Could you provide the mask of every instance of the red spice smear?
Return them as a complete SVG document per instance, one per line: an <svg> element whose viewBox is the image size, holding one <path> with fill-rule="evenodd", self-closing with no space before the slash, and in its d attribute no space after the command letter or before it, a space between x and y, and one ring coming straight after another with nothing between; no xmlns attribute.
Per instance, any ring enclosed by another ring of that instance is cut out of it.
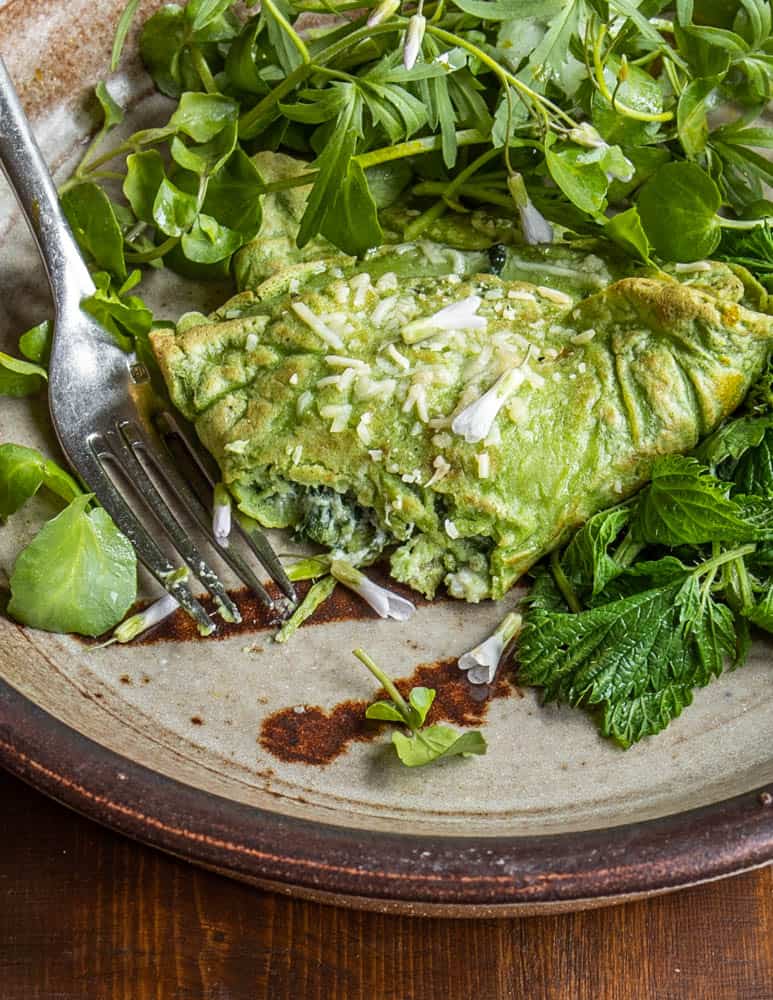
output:
<svg viewBox="0 0 773 1000"><path fill-rule="evenodd" d="M328 711L318 706L304 706L302 712L293 707L278 710L264 720L258 740L263 749L285 762L325 766L346 751L351 743L371 741L383 730L385 724L365 718L365 710L371 702L346 700ZM459 726L475 726L483 723L491 700L510 696L515 690L505 676L499 676L492 687L471 685L463 672L459 670L456 658L418 665L410 677L396 680L396 685L405 697L414 686L424 686L436 689L436 696L427 718L427 724L448 723ZM384 690L374 693L374 701L387 696Z"/></svg>

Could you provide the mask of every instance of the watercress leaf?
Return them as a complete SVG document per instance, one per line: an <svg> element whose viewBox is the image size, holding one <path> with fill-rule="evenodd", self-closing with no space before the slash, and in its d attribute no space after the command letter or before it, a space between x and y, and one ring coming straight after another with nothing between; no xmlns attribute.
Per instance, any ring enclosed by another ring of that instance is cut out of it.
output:
<svg viewBox="0 0 773 1000"><path fill-rule="evenodd" d="M709 175L694 162L667 162L643 186L638 194L637 205L643 228L655 251L666 260L686 262L710 257L721 237L721 228L716 214L722 201L719 190Z"/></svg>
<svg viewBox="0 0 773 1000"><path fill-rule="evenodd" d="M229 125L237 121L239 105L236 101L221 94L207 94L196 92L186 92L181 95L178 105L171 117L169 123L170 127L188 136L198 143L207 143Z"/></svg>
<svg viewBox="0 0 773 1000"><path fill-rule="evenodd" d="M229 47L225 62L225 75L232 88L238 92L261 96L269 92L269 87L260 74L259 67L263 68L270 63L265 47L257 45L263 22L259 14L249 19Z"/></svg>
<svg viewBox="0 0 773 1000"><path fill-rule="evenodd" d="M390 701L378 701L368 706L365 713L366 718L399 723L400 724L406 724L406 720L400 710Z"/></svg>
<svg viewBox="0 0 773 1000"><path fill-rule="evenodd" d="M233 0L188 0L185 9L186 16L191 25L191 31L199 32L224 14L227 9L232 6Z"/></svg>
<svg viewBox="0 0 773 1000"><path fill-rule="evenodd" d="M165 176L165 172L162 158L158 150L148 150L126 156L127 173L123 183L123 192L130 204L137 219L150 224L154 224L153 210L154 202Z"/></svg>
<svg viewBox="0 0 773 1000"><path fill-rule="evenodd" d="M192 226L198 212L197 199L194 195L183 192L165 177L159 188L154 199L152 215L154 221L167 236L181 236Z"/></svg>
<svg viewBox="0 0 773 1000"><path fill-rule="evenodd" d="M82 307L99 321L114 337L123 350L130 351L137 347L137 342L146 336L153 324L152 313L140 298L132 296L122 297L115 291L110 280L110 276L104 273L99 273L94 276L96 288L93 295L83 300Z"/></svg>
<svg viewBox="0 0 773 1000"><path fill-rule="evenodd" d="M412 689L409 694L409 703L416 714L416 728L423 726L426 717L434 701L437 692L433 689L419 686Z"/></svg>
<svg viewBox="0 0 773 1000"><path fill-rule="evenodd" d="M487 748L484 737L478 731L461 734L449 727L438 725L425 728L410 736L397 732L392 733L392 740L399 758L403 764L410 767L421 766L456 755L466 756L485 753Z"/></svg>
<svg viewBox="0 0 773 1000"><path fill-rule="evenodd" d="M82 494L73 499L65 510L46 524L17 558L10 577L11 598L7 612L17 620L29 626L55 632L72 632L93 636L99 635L118 623L136 598L137 560L131 544L118 530L107 513L101 508L87 509L91 499L91 494Z"/></svg>
<svg viewBox="0 0 773 1000"><path fill-rule="evenodd" d="M170 149L172 157L179 165L185 169L200 175L211 175L218 171L234 150L237 137L237 121L232 121L209 142L195 145L186 145L177 135L173 138Z"/></svg>
<svg viewBox="0 0 773 1000"><path fill-rule="evenodd" d="M729 484L720 481L692 457L671 456L657 460L653 468L651 484L641 495L634 527L635 534L641 541L671 546L717 542L744 542L773 539L773 509L768 513L767 522L763 511L753 511L748 503L742 505L727 496Z"/></svg>
<svg viewBox="0 0 773 1000"><path fill-rule="evenodd" d="M546 141L545 148L546 163L552 178L568 199L582 211L591 214L596 214L604 208L606 203L605 198L608 182L604 172L598 163L583 163L577 160L586 152L582 147L571 144L559 146L553 141Z"/></svg>
<svg viewBox="0 0 773 1000"><path fill-rule="evenodd" d="M590 518L586 523L574 536L562 556L562 566L576 589L588 589L594 597L604 590L609 581L623 570L609 554L610 548L631 519L631 509L629 505L602 511Z"/></svg>
<svg viewBox="0 0 773 1000"><path fill-rule="evenodd" d="M188 37L189 27L183 9L177 5L169 3L163 6L144 23L140 34L139 45L141 57L146 68L160 91L168 97L178 98L183 88L183 50Z"/></svg>
<svg viewBox="0 0 773 1000"><path fill-rule="evenodd" d="M19 397L30 395L38 391L48 376L45 368L31 362L15 358L3 352L0 352L0 396Z"/></svg>
<svg viewBox="0 0 773 1000"><path fill-rule="evenodd" d="M164 265L174 272L194 281L226 281L230 276L230 258L225 258L213 263L203 263L191 260L185 255L180 242L164 256Z"/></svg>
<svg viewBox="0 0 773 1000"><path fill-rule="evenodd" d="M53 326L50 320L44 320L23 333L19 339L19 350L27 359L43 366L47 365L50 352L53 333Z"/></svg>
<svg viewBox="0 0 773 1000"><path fill-rule="evenodd" d="M262 216L261 200L264 183L260 173L254 163L240 148L236 148L224 165L209 179L203 210L222 224L242 234L245 242L255 236L260 229Z"/></svg>
<svg viewBox="0 0 773 1000"><path fill-rule="evenodd" d="M214 218L201 212L197 217L190 231L183 235L181 244L183 252L188 259L195 262L207 264L212 264L230 257L234 251L243 244L243 236L238 232L222 225Z"/></svg>
<svg viewBox="0 0 773 1000"><path fill-rule="evenodd" d="M346 253L357 256L383 243L383 232L379 222L376 204L372 196L362 167L355 160L351 160L341 181L320 224L320 233Z"/></svg>
<svg viewBox="0 0 773 1000"><path fill-rule="evenodd" d="M630 208L607 219L604 225L605 235L632 257L637 258L645 263L649 261L651 250L650 244L641 222L637 207L632 205Z"/></svg>
<svg viewBox="0 0 773 1000"><path fill-rule="evenodd" d="M689 158L695 158L704 152L709 134L707 117L709 112L713 108L717 94L718 79L714 77L697 79L688 84L680 95L677 107L677 128L682 147Z"/></svg>
<svg viewBox="0 0 773 1000"><path fill-rule="evenodd" d="M104 82L101 81L96 84L95 90L95 94L101 108L103 116L103 121L102 128L106 131L111 129L121 123L124 118L124 114L123 110L117 103L110 94Z"/></svg>
<svg viewBox="0 0 773 1000"><path fill-rule="evenodd" d="M61 197L62 207L75 237L82 250L99 265L122 279L127 275L123 247L123 235L112 204L106 193L96 184L88 182L79 184L65 191Z"/></svg>
<svg viewBox="0 0 773 1000"><path fill-rule="evenodd" d="M14 513L36 493L43 481L44 460L42 455L34 449L10 443L0 444L0 520L5 519Z"/></svg>

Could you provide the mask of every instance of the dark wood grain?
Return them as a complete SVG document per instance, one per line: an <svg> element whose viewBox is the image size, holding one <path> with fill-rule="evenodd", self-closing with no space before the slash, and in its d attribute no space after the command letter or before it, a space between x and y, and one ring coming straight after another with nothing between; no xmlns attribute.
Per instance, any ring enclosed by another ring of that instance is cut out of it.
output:
<svg viewBox="0 0 773 1000"><path fill-rule="evenodd" d="M194 868L108 832L58 806L9 776L0 774L0 1000L309 1000L554 1000L565 997L580 1000L771 1000L773 996L773 868L665 897L592 912L521 919L485 920L433 920L358 913L263 893Z"/></svg>

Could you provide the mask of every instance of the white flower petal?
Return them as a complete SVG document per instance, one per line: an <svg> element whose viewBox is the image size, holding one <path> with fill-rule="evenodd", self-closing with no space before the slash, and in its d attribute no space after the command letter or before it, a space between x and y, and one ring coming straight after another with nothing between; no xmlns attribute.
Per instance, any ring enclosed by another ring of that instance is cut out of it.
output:
<svg viewBox="0 0 773 1000"><path fill-rule="evenodd" d="M489 390L459 413L452 421L451 428L454 433L464 438L466 442L472 444L481 442L487 438L499 413L511 394L525 380L525 373L518 367L503 374Z"/></svg>
<svg viewBox="0 0 773 1000"><path fill-rule="evenodd" d="M522 617L516 613L509 613L499 625L493 634L473 649L463 654L458 661L459 668L467 672L467 679L473 684L491 684L494 680L499 663L506 647L522 625Z"/></svg>
<svg viewBox="0 0 773 1000"><path fill-rule="evenodd" d="M426 19L423 15L415 14L410 19L406 35L403 53L403 62L405 70L410 70L415 66L421 47L425 31L426 23Z"/></svg>
<svg viewBox="0 0 773 1000"><path fill-rule="evenodd" d="M175 611L179 606L175 598L171 594L166 593L147 608L122 622L115 630L112 637L113 640L122 643L128 642L163 620Z"/></svg>
<svg viewBox="0 0 773 1000"><path fill-rule="evenodd" d="M523 235L527 244L533 245L553 242L553 228L530 201L520 211L520 218Z"/></svg>

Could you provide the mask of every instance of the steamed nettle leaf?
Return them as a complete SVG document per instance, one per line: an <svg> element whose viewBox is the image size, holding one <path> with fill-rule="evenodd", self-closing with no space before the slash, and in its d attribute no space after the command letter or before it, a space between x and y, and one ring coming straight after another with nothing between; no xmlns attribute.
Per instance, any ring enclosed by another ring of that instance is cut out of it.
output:
<svg viewBox="0 0 773 1000"><path fill-rule="evenodd" d="M130 543L118 530L104 509L90 507L92 494L80 494L73 499L61 514L49 521L17 557L10 578L11 599L8 605L8 613L23 624L54 632L72 632L93 636L103 633L120 621L136 598L137 578L136 556Z"/></svg>
<svg viewBox="0 0 773 1000"><path fill-rule="evenodd" d="M604 590L610 580L626 569L610 555L610 549L630 522L632 514L631 503L602 511L592 517L576 533L562 555L562 564L567 575L576 589L582 590L589 589L591 597L595 597Z"/></svg>

